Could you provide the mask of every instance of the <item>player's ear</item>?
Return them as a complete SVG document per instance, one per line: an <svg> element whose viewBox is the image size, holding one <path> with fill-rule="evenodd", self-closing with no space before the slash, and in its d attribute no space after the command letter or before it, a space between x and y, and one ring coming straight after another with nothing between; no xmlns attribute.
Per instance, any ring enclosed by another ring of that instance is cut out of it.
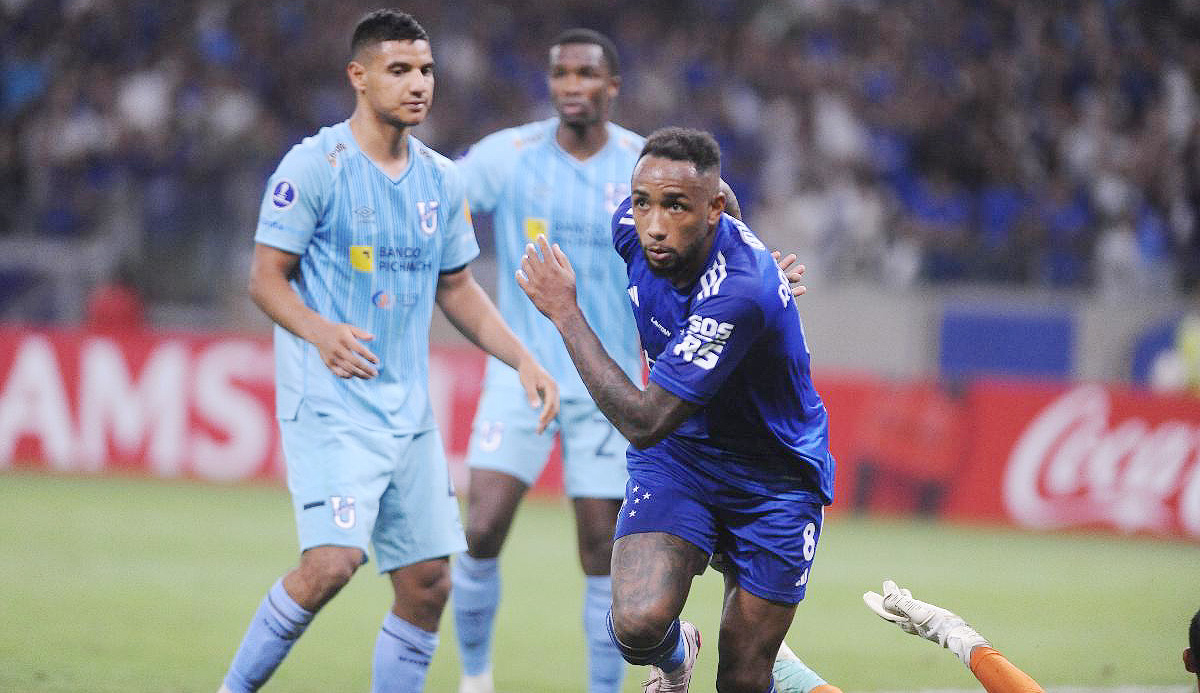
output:
<svg viewBox="0 0 1200 693"><path fill-rule="evenodd" d="M1182 655L1183 661L1186 671L1195 674L1200 674L1200 671L1197 670L1196 661L1190 648L1184 648Z"/></svg>
<svg viewBox="0 0 1200 693"><path fill-rule="evenodd" d="M619 92L621 81L621 77L618 75L612 75L609 79L607 90L610 100L616 98Z"/></svg>
<svg viewBox="0 0 1200 693"><path fill-rule="evenodd" d="M726 197L724 192L719 191L710 199L707 219L709 226L715 226L719 221L721 216L724 212L726 207Z"/></svg>
<svg viewBox="0 0 1200 693"><path fill-rule="evenodd" d="M346 70L348 78L353 88L356 93L363 91L365 87L366 68L363 64L357 60L351 60L348 64Z"/></svg>
<svg viewBox="0 0 1200 693"><path fill-rule="evenodd" d="M721 179L720 184L720 191L724 194L726 199L724 212L739 220L742 220L740 206L737 200L736 196L727 182Z"/></svg>

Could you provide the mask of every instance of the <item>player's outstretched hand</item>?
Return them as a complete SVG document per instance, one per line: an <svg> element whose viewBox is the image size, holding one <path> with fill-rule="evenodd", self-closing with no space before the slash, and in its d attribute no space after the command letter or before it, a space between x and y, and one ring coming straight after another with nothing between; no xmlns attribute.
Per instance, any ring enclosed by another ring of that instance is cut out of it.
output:
<svg viewBox="0 0 1200 693"><path fill-rule="evenodd" d="M557 383L549 374L530 354L522 360L517 369L519 379L531 407L541 409L538 420L538 434L542 433L558 413L560 404Z"/></svg>
<svg viewBox="0 0 1200 693"><path fill-rule="evenodd" d="M789 253L784 257L779 250L774 250L770 253L783 273L789 283L791 292L794 297L798 297L806 293L807 289L805 285L799 284L806 269L805 265L796 263L798 259L794 253Z"/></svg>
<svg viewBox="0 0 1200 693"><path fill-rule="evenodd" d="M362 343L373 339L373 335L350 324L329 322L321 328L313 342L325 364L335 376L348 379L354 377L368 379L377 376L376 365L380 360Z"/></svg>
<svg viewBox="0 0 1200 693"><path fill-rule="evenodd" d="M552 321L572 311L577 310L575 273L565 254L557 244L550 245L545 235L539 235L535 243L528 244L519 269L516 273L517 282L538 309Z"/></svg>
<svg viewBox="0 0 1200 693"><path fill-rule="evenodd" d="M978 646L985 646L989 643L959 616L948 610L914 598L909 590L901 588L892 580L884 580L882 595L873 591L864 592L863 599L867 606L883 619L895 623L904 631L934 642L952 651L969 668L972 649Z"/></svg>

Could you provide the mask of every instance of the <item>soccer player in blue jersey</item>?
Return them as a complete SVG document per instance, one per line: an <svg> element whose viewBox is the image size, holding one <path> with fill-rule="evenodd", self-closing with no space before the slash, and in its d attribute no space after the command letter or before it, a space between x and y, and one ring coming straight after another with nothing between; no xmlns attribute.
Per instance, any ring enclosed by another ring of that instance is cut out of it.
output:
<svg viewBox="0 0 1200 693"><path fill-rule="evenodd" d="M581 310L597 331L615 362L628 377L640 379L642 365L638 337L625 293L625 265L611 247L610 218L629 192L629 178L645 139L609 121L610 107L619 89L619 64L615 47L607 37L585 28L562 32L549 49L548 85L557 116L496 132L479 141L459 162L472 212L492 214L499 277L496 302L507 322L558 382L562 405L551 429L559 433L562 445L565 491L572 501L576 522L579 558L585 577L583 615L591 693L618 692L626 665L607 635L606 616L611 604L610 565L614 526L627 480L624 453L626 442L591 400L554 326L539 313L511 280L527 244L543 233L570 253L577 269ZM460 693L492 693L491 640L501 589L497 562L518 505L547 462L554 440L537 434L538 418L524 406L520 385L512 370L491 358L469 446L470 480L466 526L467 551L454 559L453 602L463 672Z"/></svg>
<svg viewBox="0 0 1200 693"><path fill-rule="evenodd" d="M745 225L724 213L726 195L719 190L720 151L710 134L674 127L653 134L645 143L632 177L632 195L613 216L613 243L627 265L628 295L650 369L648 386L641 390L609 356L577 304L575 272L561 247L542 238L528 247L516 280L540 311L554 323L595 402L631 444L627 456L630 478L618 521L612 562L613 604L609 619L610 635L628 662L653 667L646 691L687 691L700 645L699 632L679 618L694 576L703 571L711 553L721 552L727 568L718 650L717 691L760 693L773 690L772 665L807 585L821 531L824 506L832 501L834 461L828 450L827 413L812 383L803 328L786 277L767 250Z"/></svg>
<svg viewBox="0 0 1200 693"><path fill-rule="evenodd" d="M375 642L372 691L421 691L437 639L437 626L450 589L448 556L466 547L457 504L428 394L428 332L435 302L463 334L516 371L523 403L541 408L537 426L543 429L557 413L557 386L509 328L466 266L478 251L466 205L463 183L454 164L415 139L408 130L423 121L430 107L433 89L433 59L427 34L411 16L394 10L379 10L364 17L354 30L347 74L357 100L349 120L323 129L290 150L270 179L260 212L250 284L251 297L275 323L276 401L301 550L299 564L271 587L250 624L221 688L236 693L257 690L272 674L319 609L339 591L366 560L368 544L373 543L379 570L390 577L395 596Z"/></svg>

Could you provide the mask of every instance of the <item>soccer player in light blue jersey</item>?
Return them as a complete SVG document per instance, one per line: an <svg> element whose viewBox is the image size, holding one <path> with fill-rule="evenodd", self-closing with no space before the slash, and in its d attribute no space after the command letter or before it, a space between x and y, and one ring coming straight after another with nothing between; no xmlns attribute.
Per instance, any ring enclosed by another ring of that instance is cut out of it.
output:
<svg viewBox="0 0 1200 693"><path fill-rule="evenodd" d="M299 564L271 587L252 620L221 687L235 693L257 690L267 681L319 609L339 591L367 559L368 544L373 544L379 570L390 577L395 599L377 637L372 676L373 691L421 691L437 640L436 629L449 592L449 555L466 547L457 504L428 394L428 335L434 302L464 335L516 371L522 405L541 408L536 427L544 428L557 413L557 386L509 328L466 266L478 253L461 179L454 164L422 144L408 130L425 119L433 93L433 59L427 34L411 16L394 10L380 10L364 16L354 31L347 74L357 99L349 120L323 129L290 150L270 179L261 207L250 284L251 297L275 323L276 401L301 551Z"/></svg>
<svg viewBox="0 0 1200 693"><path fill-rule="evenodd" d="M614 526L627 478L624 453L627 444L592 401L552 323L540 314L511 279L528 242L545 234L569 252L577 268L581 309L624 374L640 381L642 364L637 335L625 291L625 265L611 246L610 219L618 204L628 195L630 177L644 138L609 121L609 114L619 86L619 61L611 40L592 30L574 29L560 34L549 50L548 85L557 116L496 132L479 141L459 162L472 212L492 215L498 267L497 304L506 321L559 383L562 408L551 428L559 433L562 446L566 494L572 499L577 529L579 559L585 576L583 615L591 693L614 693L620 689L625 664L607 636L606 615L611 603L610 564ZM491 358L469 448L470 480L467 515L467 551L453 561L453 601L463 672L460 693L492 692L491 638L500 595L498 558L520 501L545 466L553 441L536 433L538 421L524 405L520 386L512 370Z"/></svg>
<svg viewBox="0 0 1200 693"><path fill-rule="evenodd" d="M761 693L775 690L771 668L807 586L821 532L824 506L832 501L834 462L828 448L827 414L810 376L808 347L787 277L751 229L724 212L726 197L720 186L720 151L710 134L671 127L653 134L646 142L632 176L632 195L613 216L613 243L627 265L628 296L650 368L648 386L640 390L609 355L577 305L575 272L562 247L543 238L528 247L516 279L541 312L554 323L596 404L631 443L627 456L630 478L618 521L612 562L613 604L609 619L610 636L628 662L652 667L646 692L686 691L701 644L697 629L679 618L693 579L716 551L723 555L727 587L722 609L716 689L726 693Z"/></svg>

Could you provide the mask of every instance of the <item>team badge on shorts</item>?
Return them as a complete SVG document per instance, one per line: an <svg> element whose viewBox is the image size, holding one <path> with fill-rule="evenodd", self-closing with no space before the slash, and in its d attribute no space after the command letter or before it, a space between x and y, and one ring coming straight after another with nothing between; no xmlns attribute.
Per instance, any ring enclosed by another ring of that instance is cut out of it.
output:
<svg viewBox="0 0 1200 693"><path fill-rule="evenodd" d="M334 525L342 529L350 529L354 527L356 521L355 502L354 497L346 496L332 496L330 500L332 508Z"/></svg>

